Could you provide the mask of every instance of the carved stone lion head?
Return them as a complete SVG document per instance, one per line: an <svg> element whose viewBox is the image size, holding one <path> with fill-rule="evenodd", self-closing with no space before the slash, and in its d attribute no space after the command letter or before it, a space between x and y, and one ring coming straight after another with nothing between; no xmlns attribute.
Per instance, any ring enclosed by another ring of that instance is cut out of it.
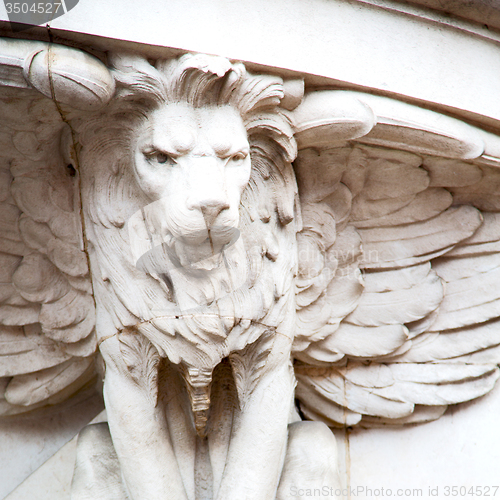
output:
<svg viewBox="0 0 500 500"><path fill-rule="evenodd" d="M156 226L161 225L165 242L175 242L209 252L215 246L217 250L232 239L231 229L239 227L239 211L241 196L249 181L251 173L250 148L241 117L231 105L196 108L185 102L162 105L151 113L149 120L140 124L135 139L135 152L133 166L136 181L141 190L154 204L159 218L155 222Z"/></svg>
<svg viewBox="0 0 500 500"><path fill-rule="evenodd" d="M145 333L174 362L177 351L157 331L176 333L193 341L223 339L239 329L246 331L241 320L262 320L290 287L296 261L290 249L295 243L294 219L296 196L296 186L291 163L297 153L290 122L279 106L283 93L283 82L279 77L249 74L243 66L218 57L188 54L176 59L158 61L153 65L142 57L117 55L112 60L117 92L110 104L93 119L87 120L82 135L84 162L93 168L84 174L84 204L90 221L89 240L92 245L91 260L105 278L96 287L97 302L116 316L111 322L125 326L143 324ZM238 275L238 262L247 262L245 287L231 287L232 276L223 276L217 264L206 260L234 242L240 232L244 237L246 255L236 252L231 258ZM184 290L189 290L190 298L212 311L201 320L178 312ZM139 254L133 247L137 234L156 252L151 267L137 265ZM207 272L193 286L172 269L172 264L186 273ZM216 357L245 344L242 335L235 346L230 341ZM104 305L114 296L125 306L121 309ZM267 266L275 266L281 272L262 271ZM256 295L251 301L241 298L249 293ZM163 260L165 270L157 263Z"/></svg>

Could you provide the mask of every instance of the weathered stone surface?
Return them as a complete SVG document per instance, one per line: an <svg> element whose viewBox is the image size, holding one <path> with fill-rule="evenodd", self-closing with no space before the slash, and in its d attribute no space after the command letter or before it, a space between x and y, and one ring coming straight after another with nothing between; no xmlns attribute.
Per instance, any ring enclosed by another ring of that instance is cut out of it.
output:
<svg viewBox="0 0 500 500"><path fill-rule="evenodd" d="M400 425L437 420L449 406L483 396L492 389L499 373L498 301L498 136L458 119L384 96L312 86L297 73L290 78L249 70L222 57L187 54L175 57L148 57L116 50L96 58L72 49L36 42L8 40L0 44L0 62L5 68L0 104L4 114L1 129L0 252L2 279L0 302L0 411L7 417L59 404L103 378L109 424L87 429L81 437L72 497L160 498L166 490L175 499L288 498L299 487L338 485L335 442L324 439L329 427ZM114 479L107 486L101 469L113 469ZM300 423L305 416L316 424Z"/></svg>

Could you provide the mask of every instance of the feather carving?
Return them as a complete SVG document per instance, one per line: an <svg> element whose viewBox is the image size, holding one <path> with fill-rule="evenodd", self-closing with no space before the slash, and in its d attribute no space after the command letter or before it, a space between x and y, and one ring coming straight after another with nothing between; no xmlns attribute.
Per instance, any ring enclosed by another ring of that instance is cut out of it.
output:
<svg viewBox="0 0 500 500"><path fill-rule="evenodd" d="M0 90L0 106L4 111L0 130L0 288L0 377L13 377L3 389L0 412L4 414L13 414L31 410L68 397L95 378L94 359L97 347L94 328L95 312L86 253L82 251L82 232L79 209L78 180L67 168L68 151L60 149L66 126L53 102L34 91L26 90L24 95L13 99L7 88Z"/></svg>
<svg viewBox="0 0 500 500"><path fill-rule="evenodd" d="M303 227L318 227L313 238L320 243L326 229L318 226L312 214L330 200L341 185L351 192L350 204L341 222L360 240L359 253L344 267L340 260L328 269L331 279L327 280L316 270L325 271L328 251L322 243L316 245L318 255L309 261L299 259L302 275L316 272L315 278L300 282L297 299L298 318L294 357L297 380L297 397L303 414L308 418L322 421L331 426L370 426L414 423L439 418L449 405L479 397L490 390L498 377L500 358L500 296L498 291L500 235L497 170L473 162L406 152L356 144L336 146L333 139L330 151L324 144L320 154L300 150L297 170L300 199L306 208L303 212ZM352 295L342 284L346 267L352 276L360 271L357 291ZM335 243L336 255L343 255L352 247L339 231ZM332 211L331 233L338 224L337 214ZM306 167L313 170L312 181L306 179Z"/></svg>
<svg viewBox="0 0 500 500"><path fill-rule="evenodd" d="M157 351L147 338L138 332L130 331L123 331L118 336L120 344L120 350L127 368L136 384L143 388L151 401L156 407L158 400L158 370L160 361L160 357Z"/></svg>

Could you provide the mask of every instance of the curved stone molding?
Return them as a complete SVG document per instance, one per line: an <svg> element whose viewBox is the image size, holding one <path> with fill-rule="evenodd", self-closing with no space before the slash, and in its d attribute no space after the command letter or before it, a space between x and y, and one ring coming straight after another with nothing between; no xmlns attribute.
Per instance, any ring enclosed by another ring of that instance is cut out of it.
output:
<svg viewBox="0 0 500 500"><path fill-rule="evenodd" d="M375 125L377 118L372 109L350 93L343 91L317 91L308 93L301 105L293 113L293 120L296 140L299 148L314 147L320 148L330 146L337 142L341 143L345 141L362 137L369 133Z"/></svg>
<svg viewBox="0 0 500 500"><path fill-rule="evenodd" d="M99 60L82 51L62 46L42 42L22 40L11 40L3 37L0 41L0 66L2 70L0 84L20 88L34 88L40 91L45 96L78 109L92 109L101 107L110 100L114 92L114 82L108 70Z"/></svg>
<svg viewBox="0 0 500 500"><path fill-rule="evenodd" d="M491 28L500 28L500 7L496 2L489 0L476 0L472 1L466 0L415 0L414 3L443 12L447 15L455 15L461 18L471 20Z"/></svg>
<svg viewBox="0 0 500 500"><path fill-rule="evenodd" d="M349 1L293 0L286 4L257 0L253 8L262 15L249 14L245 6L238 3L212 2L193 0L187 8L183 0L170 0L167 6L160 0L149 1L147 8L138 7L135 1L124 0L118 10L111 2L101 4L97 15L93 3L84 2L51 23L51 31L65 40L94 44L102 50L130 50L146 53L153 58L162 57L162 47L215 54L265 67L302 73L311 84L361 89L407 100L470 119L498 127L500 116L500 101L498 97L500 62L497 31L409 3L390 0ZM228 26L238 35L229 44L226 34ZM8 21L7 14L2 15L0 6L0 18ZM164 18L169 18L168 30L164 25ZM161 11L159 16L150 14ZM94 36L91 43L88 35Z"/></svg>

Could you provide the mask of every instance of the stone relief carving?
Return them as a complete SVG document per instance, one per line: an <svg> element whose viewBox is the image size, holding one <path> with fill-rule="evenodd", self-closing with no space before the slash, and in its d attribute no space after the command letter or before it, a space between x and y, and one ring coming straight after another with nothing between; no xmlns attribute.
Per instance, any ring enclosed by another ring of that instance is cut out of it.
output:
<svg viewBox="0 0 500 500"><path fill-rule="evenodd" d="M109 423L87 429L82 435L72 498L286 499L293 484L338 487L335 440L327 427L416 423L439 418L449 405L477 398L490 390L498 377L500 294L496 286L500 265L497 137L457 120L387 98L340 90L303 90L303 82L248 72L242 64L211 56L187 54L175 59L151 61L140 55L110 54L106 64L74 48L5 39L2 43L0 190L1 325L0 412L10 416L60 402L101 376Z"/></svg>

